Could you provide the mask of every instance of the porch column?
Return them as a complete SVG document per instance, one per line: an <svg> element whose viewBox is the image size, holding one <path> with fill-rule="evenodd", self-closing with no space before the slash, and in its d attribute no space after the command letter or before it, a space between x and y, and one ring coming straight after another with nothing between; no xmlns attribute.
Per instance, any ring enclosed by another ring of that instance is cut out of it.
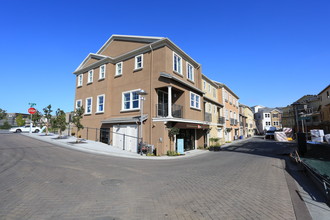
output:
<svg viewBox="0 0 330 220"><path fill-rule="evenodd" d="M168 86L168 116L166 117L171 118L172 118L172 86Z"/></svg>

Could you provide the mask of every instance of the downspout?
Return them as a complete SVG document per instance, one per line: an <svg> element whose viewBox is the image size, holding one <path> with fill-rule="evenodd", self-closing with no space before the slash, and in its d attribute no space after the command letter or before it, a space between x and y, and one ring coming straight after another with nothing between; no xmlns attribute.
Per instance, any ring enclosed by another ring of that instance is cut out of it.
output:
<svg viewBox="0 0 330 220"><path fill-rule="evenodd" d="M150 43L149 47L150 45L151 52L151 56L150 61L151 59L150 66L149 83L150 87L149 90L150 98L149 96L150 106L150 121L149 125L150 127L149 142L151 145L152 141L152 123L153 125L152 116L152 105L153 101L152 96L153 93L152 88L152 80L153 64L153 49ZM157 153L158 155L158 151L157 149ZM157 147L155 146L154 146L155 148Z"/></svg>

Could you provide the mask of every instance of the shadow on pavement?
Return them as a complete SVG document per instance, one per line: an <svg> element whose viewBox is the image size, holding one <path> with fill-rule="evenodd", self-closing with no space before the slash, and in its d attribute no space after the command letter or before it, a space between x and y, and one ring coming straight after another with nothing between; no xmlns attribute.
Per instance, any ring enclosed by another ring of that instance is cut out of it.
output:
<svg viewBox="0 0 330 220"><path fill-rule="evenodd" d="M282 159L285 163L285 169L288 175L293 178L302 189L302 190L295 189L291 189L294 193L299 195L300 200L305 202L305 204L309 206L313 206L319 210L328 212L327 206L319 205L317 203L326 203L326 198L307 175L306 171L296 163L289 158L289 154L297 149L297 144L293 142L277 142L273 140L266 140L262 137L255 137L249 140L239 143L235 143L228 147L221 150L224 151L242 153L275 158Z"/></svg>

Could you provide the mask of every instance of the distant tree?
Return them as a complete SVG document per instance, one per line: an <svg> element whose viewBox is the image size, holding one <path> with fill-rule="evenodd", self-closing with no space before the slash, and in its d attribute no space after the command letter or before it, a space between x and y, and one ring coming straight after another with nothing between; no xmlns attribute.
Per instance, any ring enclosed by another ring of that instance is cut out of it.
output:
<svg viewBox="0 0 330 220"><path fill-rule="evenodd" d="M77 132L76 136L77 138L76 142L79 142L79 131L85 127L81 124L81 119L83 118L84 110L83 106L80 106L82 107L76 109L73 113L72 122L77 128Z"/></svg>
<svg viewBox="0 0 330 220"><path fill-rule="evenodd" d="M48 107L43 108L45 119L46 117L46 124L45 122L46 130L46 134L47 136L49 132L49 128L50 122L52 117L51 112L53 112L51 109L51 105L46 106Z"/></svg>
<svg viewBox="0 0 330 220"><path fill-rule="evenodd" d="M41 112L37 110L37 112L36 113L32 115L32 120L34 125L36 126L41 123L40 122L40 121L42 117L42 113Z"/></svg>
<svg viewBox="0 0 330 220"><path fill-rule="evenodd" d="M17 126L24 126L26 123L26 121L24 120L22 115L18 115L15 120L16 120Z"/></svg>
<svg viewBox="0 0 330 220"><path fill-rule="evenodd" d="M7 122L9 121L5 121L3 125L2 124L1 129L10 129L11 127L11 125Z"/></svg>
<svg viewBox="0 0 330 220"><path fill-rule="evenodd" d="M5 119L7 115L6 110L4 110L0 108L0 120Z"/></svg>
<svg viewBox="0 0 330 220"><path fill-rule="evenodd" d="M60 133L59 137L63 136L62 135L62 133L66 128L68 124L66 121L66 115L64 111L58 108L56 112L56 118L54 119L55 125L56 128L59 129L59 135Z"/></svg>

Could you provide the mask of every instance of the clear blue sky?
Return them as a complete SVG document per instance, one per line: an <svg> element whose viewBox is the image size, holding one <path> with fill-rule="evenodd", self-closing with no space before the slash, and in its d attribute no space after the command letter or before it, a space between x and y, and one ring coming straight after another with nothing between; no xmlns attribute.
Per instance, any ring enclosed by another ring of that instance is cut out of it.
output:
<svg viewBox="0 0 330 220"><path fill-rule="evenodd" d="M290 104L305 94L317 94L330 83L330 0L250 0L186 1L117 1L39 0L0 0L0 61L1 65L0 72L1 79L0 90L0 107L8 112L27 112L29 102L37 103L36 109L41 110L50 103L55 111L58 107L66 111L73 111L75 84L75 77L72 73L89 53L95 53L112 34L155 36L167 37L202 65L203 73L210 78L228 85L240 98L241 103L251 106L259 104L270 107L283 106Z"/></svg>

